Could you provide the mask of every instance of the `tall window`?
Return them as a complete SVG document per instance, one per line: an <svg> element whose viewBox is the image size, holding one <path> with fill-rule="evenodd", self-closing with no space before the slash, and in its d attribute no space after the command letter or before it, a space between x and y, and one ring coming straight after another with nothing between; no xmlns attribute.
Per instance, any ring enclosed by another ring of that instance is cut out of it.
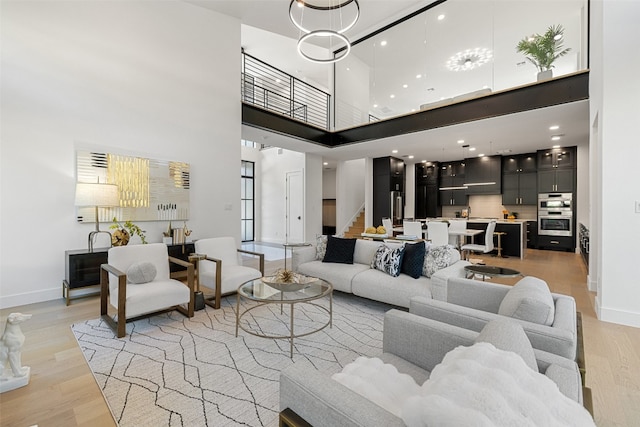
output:
<svg viewBox="0 0 640 427"><path fill-rule="evenodd" d="M254 241L254 227L255 223L254 219L255 215L254 202L254 177L255 163L253 162L243 160L241 163L241 238L243 242L248 241Z"/></svg>

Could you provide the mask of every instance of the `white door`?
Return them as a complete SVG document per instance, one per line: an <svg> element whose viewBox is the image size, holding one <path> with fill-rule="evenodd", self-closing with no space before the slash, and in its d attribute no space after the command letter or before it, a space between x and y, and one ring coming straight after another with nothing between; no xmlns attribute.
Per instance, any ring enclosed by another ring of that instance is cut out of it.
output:
<svg viewBox="0 0 640 427"><path fill-rule="evenodd" d="M304 242L304 177L302 171L286 172L286 242L293 243L299 243Z"/></svg>

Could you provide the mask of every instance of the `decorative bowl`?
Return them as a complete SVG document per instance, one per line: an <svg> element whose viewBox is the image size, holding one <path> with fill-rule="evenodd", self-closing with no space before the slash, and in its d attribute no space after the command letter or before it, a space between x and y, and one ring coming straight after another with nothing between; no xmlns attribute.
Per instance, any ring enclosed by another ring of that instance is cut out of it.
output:
<svg viewBox="0 0 640 427"><path fill-rule="evenodd" d="M292 292L300 290L304 288L311 283L318 281L318 278L311 277L293 273L292 281L288 282L284 282L280 280L277 276L269 276L261 278L262 282L275 289L285 292Z"/></svg>

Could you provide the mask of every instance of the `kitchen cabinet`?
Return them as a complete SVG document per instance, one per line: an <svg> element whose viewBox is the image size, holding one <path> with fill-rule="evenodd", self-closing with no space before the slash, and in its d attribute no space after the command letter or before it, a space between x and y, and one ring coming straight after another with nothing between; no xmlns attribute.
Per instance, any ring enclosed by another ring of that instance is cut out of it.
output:
<svg viewBox="0 0 640 427"><path fill-rule="evenodd" d="M544 150L538 150L537 155L537 166L538 170L551 169L570 169L575 168L576 156L576 147L566 147L562 148L555 148Z"/></svg>
<svg viewBox="0 0 640 427"><path fill-rule="evenodd" d="M392 191L395 197L402 197L404 190L404 182L405 176L404 171L405 167L404 162L400 159L392 157L373 158L373 224L380 225L383 217L390 217L394 223L402 222L403 212L392 212ZM400 211L405 206L400 206Z"/></svg>
<svg viewBox="0 0 640 427"><path fill-rule="evenodd" d="M576 173L575 169L558 169L554 170L546 170L538 171L537 175L538 185L538 193L547 193L556 192L571 193L575 191L575 187Z"/></svg>
<svg viewBox="0 0 640 427"><path fill-rule="evenodd" d="M469 158L465 159L465 181L467 188L466 192L468 195L485 194L501 194L502 176L502 156L488 156Z"/></svg>
<svg viewBox="0 0 640 427"><path fill-rule="evenodd" d="M438 199L439 194L438 187L439 163L432 163L426 164L420 163L415 165L415 209L414 218L429 218L441 216L442 211Z"/></svg>
<svg viewBox="0 0 640 427"><path fill-rule="evenodd" d="M535 153L503 157L502 162L502 201L503 205L537 205L537 188L536 157Z"/></svg>
<svg viewBox="0 0 640 427"><path fill-rule="evenodd" d="M538 235L538 249L546 249L559 250L571 252L575 252L575 238L572 236L554 236Z"/></svg>
<svg viewBox="0 0 640 427"><path fill-rule="evenodd" d="M439 186L440 194L439 200L441 206L466 206L468 202L466 190L464 187L465 179L465 161L458 161L456 162L442 163L440 166L440 188Z"/></svg>
<svg viewBox="0 0 640 427"><path fill-rule="evenodd" d="M526 247L529 248L538 248L537 239L538 235L537 234L537 221L527 221L526 230L526 240L527 238Z"/></svg>

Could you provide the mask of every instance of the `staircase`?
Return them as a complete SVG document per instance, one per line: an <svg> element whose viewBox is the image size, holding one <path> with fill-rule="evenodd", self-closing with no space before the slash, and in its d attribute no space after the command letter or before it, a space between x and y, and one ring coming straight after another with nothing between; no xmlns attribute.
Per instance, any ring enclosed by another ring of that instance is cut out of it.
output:
<svg viewBox="0 0 640 427"><path fill-rule="evenodd" d="M365 231L365 213L363 209L348 230L344 233L344 237L349 238L357 238L361 237L361 233Z"/></svg>

